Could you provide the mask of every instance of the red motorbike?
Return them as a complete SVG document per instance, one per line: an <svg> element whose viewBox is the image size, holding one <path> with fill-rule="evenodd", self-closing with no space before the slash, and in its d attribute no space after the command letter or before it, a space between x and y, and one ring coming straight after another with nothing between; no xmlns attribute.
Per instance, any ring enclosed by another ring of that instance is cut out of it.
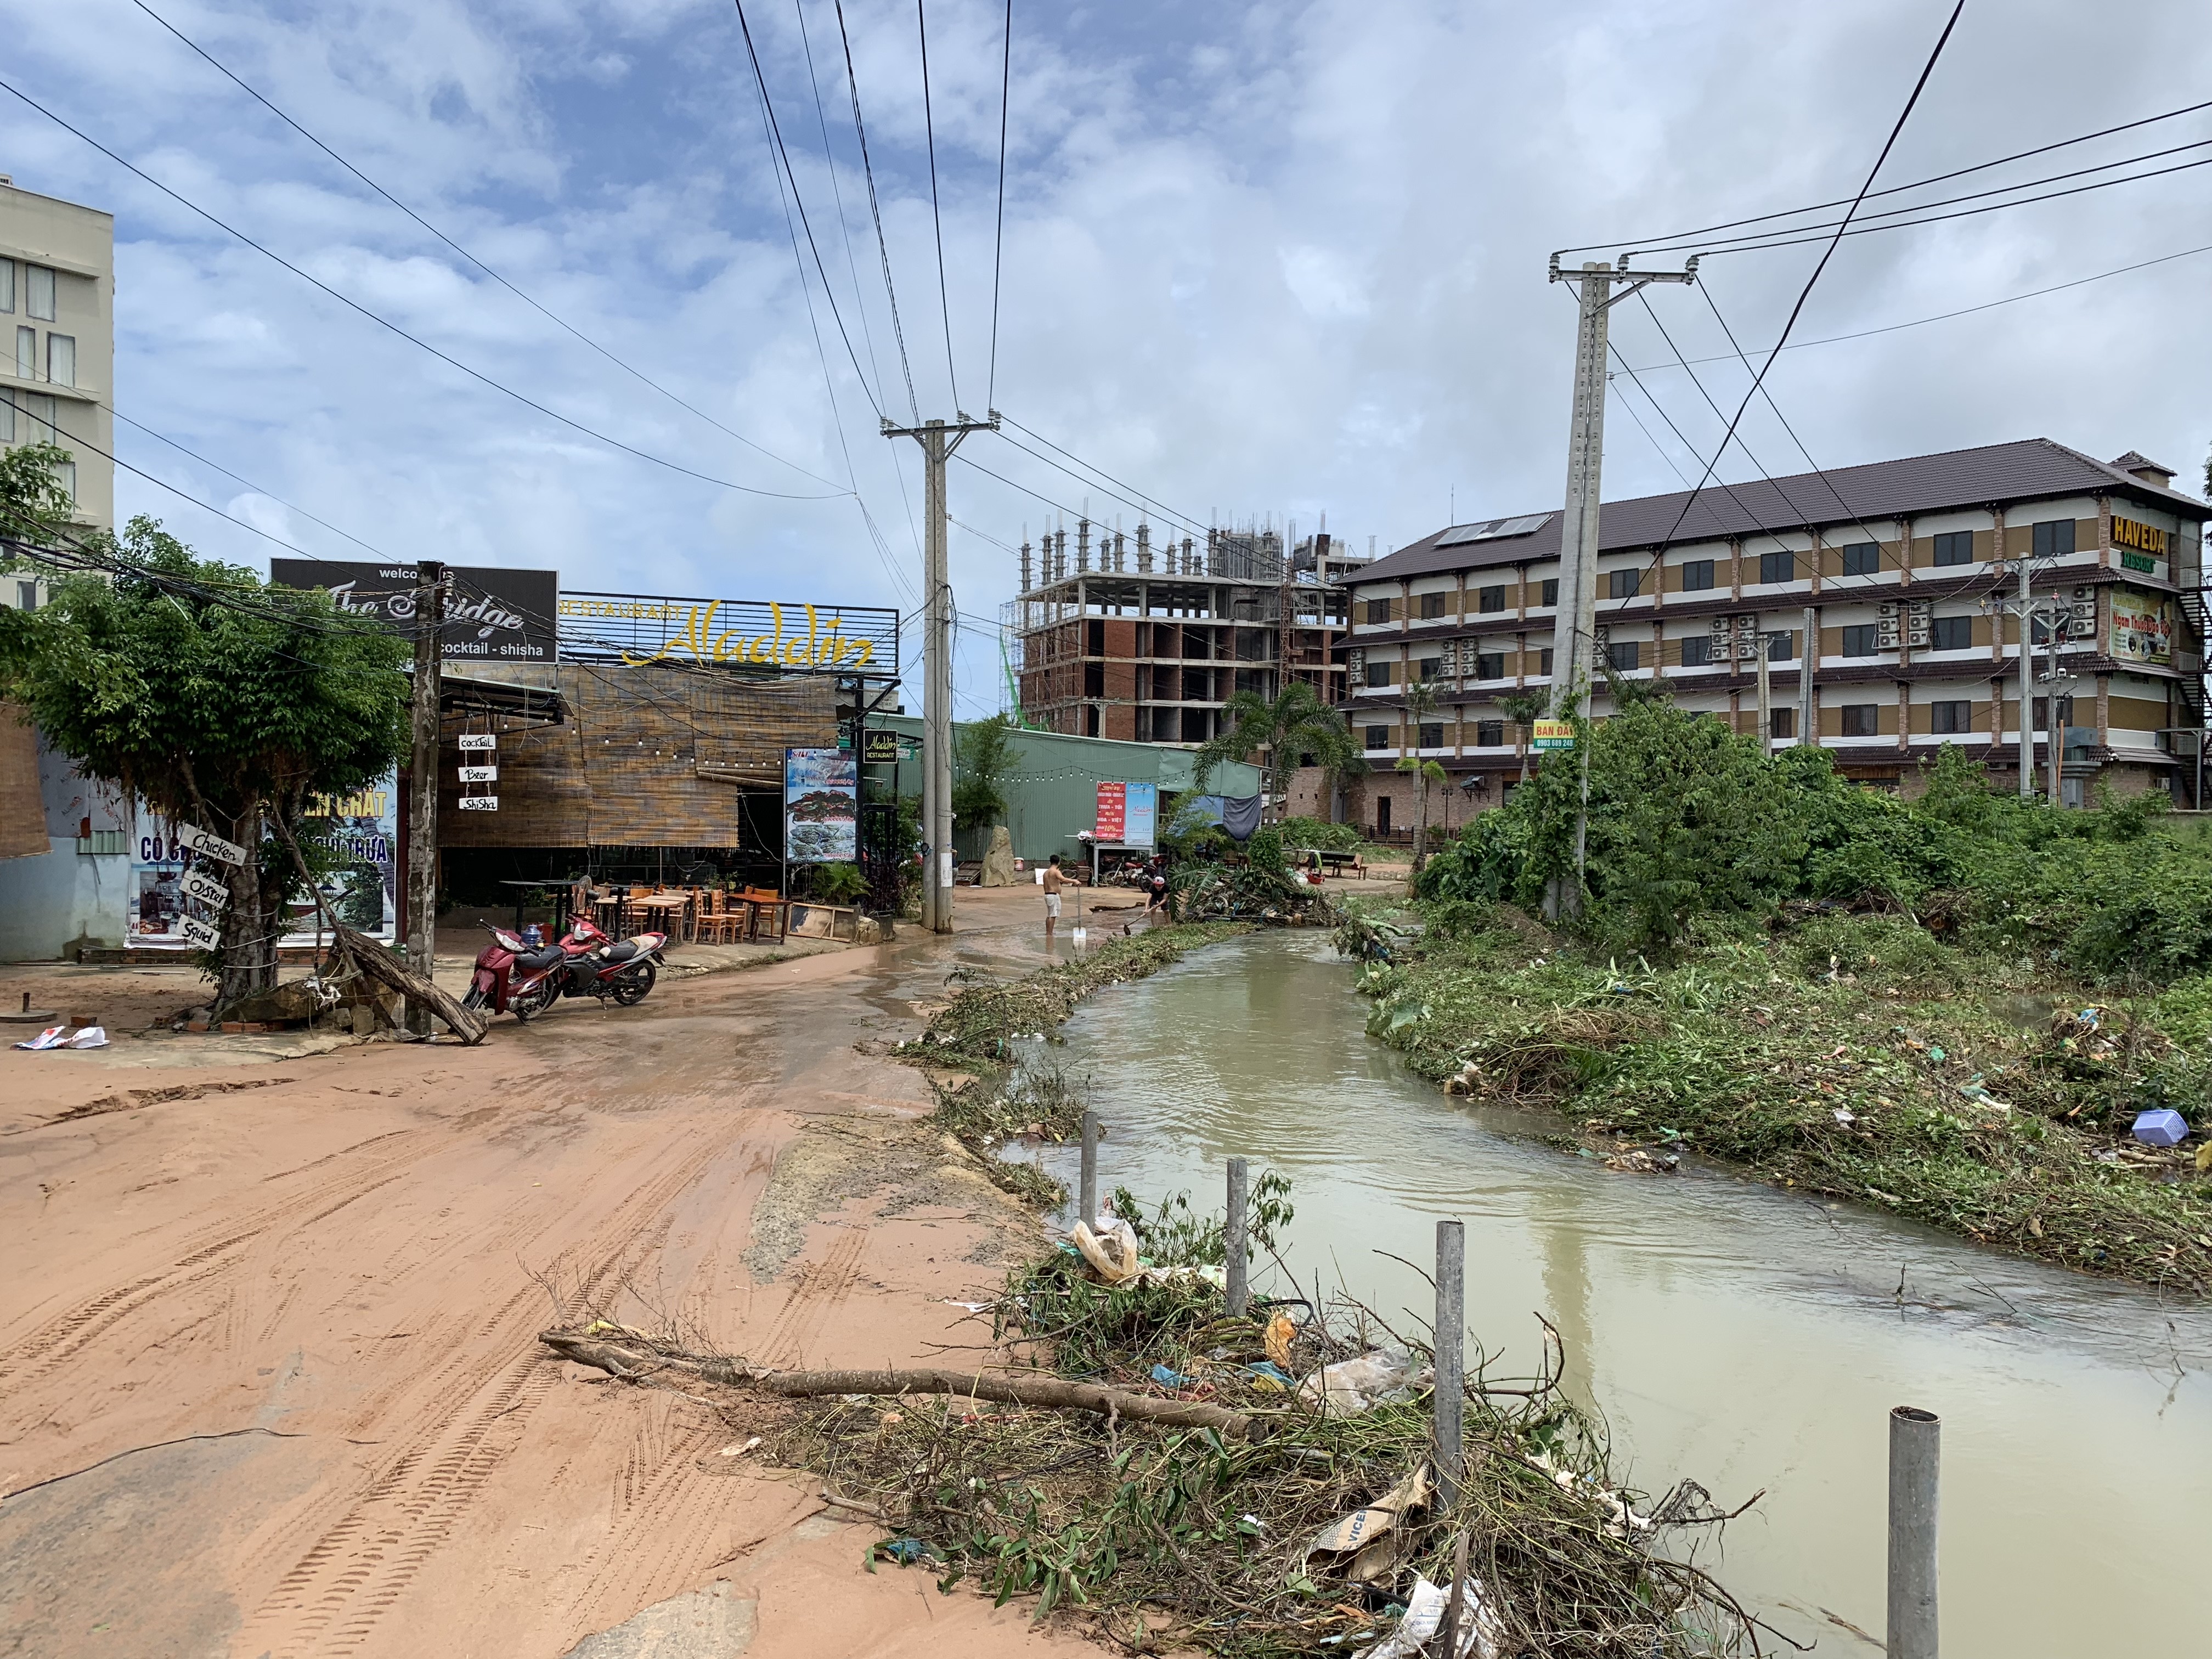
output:
<svg viewBox="0 0 2212 1659"><path fill-rule="evenodd" d="M562 996L592 996L629 1007L642 1001L654 986L668 936L652 931L620 940L613 939L587 918L578 916L562 940L535 949L509 930L483 923L492 939L476 960L471 988L463 1000L465 1008L512 1012L523 1023L547 1010Z"/></svg>

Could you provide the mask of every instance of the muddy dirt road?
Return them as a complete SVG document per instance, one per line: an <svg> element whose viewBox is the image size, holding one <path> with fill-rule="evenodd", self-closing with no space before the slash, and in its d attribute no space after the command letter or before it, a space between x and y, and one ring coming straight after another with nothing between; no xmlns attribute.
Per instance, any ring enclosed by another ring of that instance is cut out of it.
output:
<svg viewBox="0 0 2212 1659"><path fill-rule="evenodd" d="M860 1570L869 1533L836 1523L809 1483L726 1456L713 1415L676 1395L629 1389L545 1357L536 1332L592 1304L682 1317L726 1349L781 1365L933 1363L960 1315L945 1302L994 1285L999 1255L1035 1228L932 1128L921 1077L854 1047L912 1030L911 1000L939 994L952 961L1034 957L1030 900L970 905L957 947L908 933L895 945L672 985L635 1012L571 1003L525 1030L507 1020L480 1049L374 1045L278 1064L167 1070L0 1050L0 1653L42 1656L562 1656L1021 1654L1088 1650L964 1593L940 1598L922 1574Z"/></svg>

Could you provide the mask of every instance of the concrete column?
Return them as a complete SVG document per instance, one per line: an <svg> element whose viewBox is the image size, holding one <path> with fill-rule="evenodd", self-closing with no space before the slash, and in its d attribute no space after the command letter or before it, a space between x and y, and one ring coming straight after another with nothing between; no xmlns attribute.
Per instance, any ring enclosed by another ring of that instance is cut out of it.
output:
<svg viewBox="0 0 2212 1659"><path fill-rule="evenodd" d="M1079 573L1086 573L1090 568L1090 521L1086 518L1078 520L1076 568Z"/></svg>
<svg viewBox="0 0 2212 1659"><path fill-rule="evenodd" d="M1137 567L1139 574L1151 574L1153 568L1150 527L1148 522L1140 520L1137 533Z"/></svg>

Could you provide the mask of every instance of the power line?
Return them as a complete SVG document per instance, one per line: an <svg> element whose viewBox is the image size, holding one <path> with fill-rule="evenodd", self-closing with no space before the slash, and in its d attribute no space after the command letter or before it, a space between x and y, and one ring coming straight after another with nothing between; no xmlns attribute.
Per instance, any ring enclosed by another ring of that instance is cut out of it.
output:
<svg viewBox="0 0 2212 1659"><path fill-rule="evenodd" d="M182 206L356 313L478 382L579 433L634 457L717 487L778 499L825 500L835 496L766 490L707 474L630 445L548 407L446 353L327 284L130 162L4 80L0 80L0 88Z"/></svg>
<svg viewBox="0 0 2212 1659"><path fill-rule="evenodd" d="M1121 496L1127 504L1139 507L1140 511L1158 510L1164 516L1194 528L1202 529L1207 527L1194 515L1181 512L1156 498L1146 496L1134 486L1085 460L1011 416L1001 416L1004 423L1015 428L1109 483L1134 494L1139 499L1133 501Z"/></svg>
<svg viewBox="0 0 2212 1659"><path fill-rule="evenodd" d="M843 206L836 156L830 138L816 65L811 55L811 35L805 19L804 0L793 0L808 72L809 85L817 110L825 163L828 169L841 235L847 254L855 305L866 342L870 349L869 362L875 372L878 408L882 405L883 373L873 342L867 309L858 275L848 219Z"/></svg>
<svg viewBox="0 0 2212 1659"><path fill-rule="evenodd" d="M1725 450L1751 401L1764 381L1842 238L1856 208L1887 158L1928 82L1964 8L1965 0L1958 0L1954 9L1855 201L1801 291L1773 349L1758 372L1699 482L1688 494L1673 526L1661 542L1671 542L1693 505L1705 482Z"/></svg>
<svg viewBox="0 0 2212 1659"><path fill-rule="evenodd" d="M1830 343L1843 343L1947 320L2085 285L2175 260L2212 252L2212 243L2061 283L1928 317L1841 335L1789 343L1784 349L1800 349ZM1682 360L1680 367L1735 361L1734 354L1721 354L1714 356ZM1662 363L1644 365L1644 372L1673 368L1678 364Z"/></svg>
<svg viewBox="0 0 2212 1659"><path fill-rule="evenodd" d="M1042 462L1089 488L1100 489L1111 498L1138 510L1141 516L1149 514L1141 499L1118 494L1066 465L1006 435L1001 431L998 435L1012 447ZM1208 526L1179 520L1174 514L1163 514L1170 529L1180 527L1209 534ZM1078 516L1087 519L1091 516L1086 511Z"/></svg>
<svg viewBox="0 0 2212 1659"><path fill-rule="evenodd" d="M787 177L793 199L836 326L866 394L881 418L883 408L867 382L830 284L800 190L786 148L741 0L732 0L761 97L768 131L776 158L781 161L783 176ZM804 286L805 271L802 261L800 273Z"/></svg>
<svg viewBox="0 0 2212 1659"><path fill-rule="evenodd" d="M924 93L925 127L931 185L931 198L949 379L955 410L960 407L952 347L934 143L924 0L916 0L917 21L922 89Z"/></svg>
<svg viewBox="0 0 2212 1659"><path fill-rule="evenodd" d="M396 197L194 41L142 0L132 0L142 11L342 168L444 245L566 332L677 405L756 452L826 483L835 483L796 462L777 454L699 409L559 316Z"/></svg>
<svg viewBox="0 0 2212 1659"><path fill-rule="evenodd" d="M1871 193L1863 192L1861 199L1875 199L1920 188L2140 127L2171 119L2212 107L2210 100L1992 160ZM1840 198L1802 208L1727 222L1656 238L1620 239L1559 250L1561 254L1632 246L1646 252L1646 243L1671 242L1749 225L1844 206L1849 198Z"/></svg>
<svg viewBox="0 0 2212 1659"><path fill-rule="evenodd" d="M989 369L986 403L988 407L995 403L995 368L998 338L1002 263L1006 171L1011 82L1011 37L1012 0L1006 0L1003 35L1001 122L1000 141Z"/></svg>
<svg viewBox="0 0 2212 1659"><path fill-rule="evenodd" d="M201 465L232 480L254 494L263 496L372 554L379 561L398 562L384 551L279 496L112 407L104 404L111 416ZM304 556L314 559L321 556L310 552ZM117 465L129 465L118 460Z"/></svg>
<svg viewBox="0 0 2212 1659"><path fill-rule="evenodd" d="M886 238L859 103L851 46L841 0L833 0L846 65L849 96L867 190L872 218L878 243L883 275L912 417L917 426L921 420L910 364L896 300Z"/></svg>

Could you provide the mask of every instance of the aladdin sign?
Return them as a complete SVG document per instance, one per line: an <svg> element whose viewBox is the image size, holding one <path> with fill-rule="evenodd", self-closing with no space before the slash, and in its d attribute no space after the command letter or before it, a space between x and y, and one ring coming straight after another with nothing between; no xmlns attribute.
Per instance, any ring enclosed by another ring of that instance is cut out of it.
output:
<svg viewBox="0 0 2212 1659"><path fill-rule="evenodd" d="M899 658L899 616L895 610L767 602L568 592L558 600L558 629L563 659L612 661L626 665L674 662L873 678L896 678Z"/></svg>

